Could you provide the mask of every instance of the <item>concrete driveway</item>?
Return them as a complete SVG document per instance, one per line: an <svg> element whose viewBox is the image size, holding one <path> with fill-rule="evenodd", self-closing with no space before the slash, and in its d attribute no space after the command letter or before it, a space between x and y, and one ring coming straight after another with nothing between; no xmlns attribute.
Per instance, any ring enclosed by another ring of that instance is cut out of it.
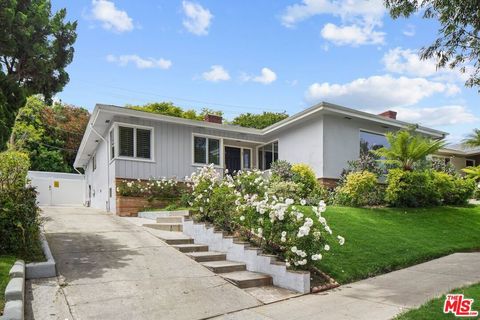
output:
<svg viewBox="0 0 480 320"><path fill-rule="evenodd" d="M234 286L169 246L140 227L107 213L89 208L44 207L43 211L46 218L45 229L48 241L57 264L58 279L37 280L28 283L27 290L32 301L27 307L27 314L30 318L41 319L200 319L260 305L260 302L242 290Z"/></svg>

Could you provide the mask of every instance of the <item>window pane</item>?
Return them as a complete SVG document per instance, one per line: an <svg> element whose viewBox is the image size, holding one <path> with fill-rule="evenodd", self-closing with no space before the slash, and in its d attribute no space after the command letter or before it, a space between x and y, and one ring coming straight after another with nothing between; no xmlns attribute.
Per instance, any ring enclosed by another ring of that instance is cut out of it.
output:
<svg viewBox="0 0 480 320"><path fill-rule="evenodd" d="M251 167L251 150L249 149L243 149L243 168L246 169L250 169Z"/></svg>
<svg viewBox="0 0 480 320"><path fill-rule="evenodd" d="M206 149L207 139L202 137L194 137L194 163L207 163L206 156Z"/></svg>
<svg viewBox="0 0 480 320"><path fill-rule="evenodd" d="M145 129L136 129L136 156L140 158L150 159L151 157L151 130Z"/></svg>
<svg viewBox="0 0 480 320"><path fill-rule="evenodd" d="M129 127L119 127L119 155L122 156L133 157L134 155L134 129Z"/></svg>
<svg viewBox="0 0 480 320"><path fill-rule="evenodd" d="M209 163L214 163L212 164L219 165L220 163L220 141L216 139L208 139L209 160Z"/></svg>
<svg viewBox="0 0 480 320"><path fill-rule="evenodd" d="M364 154L369 152L371 150L376 150L382 147L388 147L389 145L384 135L372 133L364 131L360 131L360 154Z"/></svg>
<svg viewBox="0 0 480 320"><path fill-rule="evenodd" d="M110 157L112 160L115 156L114 139L114 130L111 130L110 133Z"/></svg>

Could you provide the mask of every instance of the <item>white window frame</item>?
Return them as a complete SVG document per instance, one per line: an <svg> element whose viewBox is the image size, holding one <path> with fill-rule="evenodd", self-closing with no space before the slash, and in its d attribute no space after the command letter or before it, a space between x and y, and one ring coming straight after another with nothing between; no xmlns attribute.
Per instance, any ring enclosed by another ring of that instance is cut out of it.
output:
<svg viewBox="0 0 480 320"><path fill-rule="evenodd" d="M115 143L115 155L112 161L116 159L123 160L135 161L148 162L155 162L155 133L154 127L141 125L132 124L120 122L115 122L113 126ZM120 156L119 153L120 149L119 138L119 127L128 127L134 129L133 151L134 157L124 156ZM136 129L141 129L150 130L150 159L137 157L137 136Z"/></svg>
<svg viewBox="0 0 480 320"><path fill-rule="evenodd" d="M252 170L254 169L253 162L253 149L254 148L235 145L233 145L225 144L223 147L223 152L225 152L225 147L228 147L240 149L241 164L241 168L242 172L245 168L244 169L244 163L243 158L245 148L246 149L250 150L250 168L246 168L248 170ZM224 166L226 169L226 164L224 161ZM226 161L226 159L223 160Z"/></svg>
<svg viewBox="0 0 480 320"><path fill-rule="evenodd" d="M273 144L273 143L277 142L278 146L278 152L277 150L278 156L277 161L280 160L280 154L279 149L280 151L280 146L279 139L275 139L266 143L256 146L255 150L256 154L256 167L259 169L257 170L266 171L271 169L267 169L265 170L259 166L260 162L259 155L258 157L258 152L260 148L269 144ZM262 160L262 165L263 163L263 158Z"/></svg>
<svg viewBox="0 0 480 320"><path fill-rule="evenodd" d="M475 159L471 159L467 158L465 160L465 165L467 168L467 161L472 161L473 162L473 166L476 166L476 162Z"/></svg>
<svg viewBox="0 0 480 320"><path fill-rule="evenodd" d="M219 153L219 163L218 165L214 164L215 169L216 168L224 168L224 165L222 165L224 162L224 148L223 137L221 137L213 135L204 134L192 133L191 140L191 160L192 166L205 166L210 165L208 157L208 139L211 139L219 140L220 143L219 148L220 148ZM195 162L195 158L194 149L195 146L194 141L195 137L203 138L207 138L207 144L206 155L207 159L206 163L199 163Z"/></svg>

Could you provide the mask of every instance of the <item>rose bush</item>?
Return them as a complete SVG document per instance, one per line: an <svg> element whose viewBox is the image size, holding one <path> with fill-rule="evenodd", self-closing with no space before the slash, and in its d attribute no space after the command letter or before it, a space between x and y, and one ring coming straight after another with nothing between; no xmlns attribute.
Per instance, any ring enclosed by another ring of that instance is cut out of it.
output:
<svg viewBox="0 0 480 320"><path fill-rule="evenodd" d="M211 166L205 166L190 177L189 182L192 188L193 200L191 204L199 209L198 219L208 221L229 231L233 231L242 235L250 241L256 243L266 251L274 253L284 258L289 267L301 269L307 269L320 259L329 251L332 241L338 241L342 246L345 240L342 236L335 237L331 228L322 214L326 209L325 201L320 201L316 206L306 207L307 201L303 199L297 201L273 194L269 179L265 177L258 171L239 172L233 177L226 175L223 179L220 173Z"/></svg>

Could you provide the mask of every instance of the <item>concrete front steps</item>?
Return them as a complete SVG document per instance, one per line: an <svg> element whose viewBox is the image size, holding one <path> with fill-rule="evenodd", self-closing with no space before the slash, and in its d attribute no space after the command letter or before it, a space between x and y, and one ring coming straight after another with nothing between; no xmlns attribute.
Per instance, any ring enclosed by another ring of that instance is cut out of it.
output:
<svg viewBox="0 0 480 320"><path fill-rule="evenodd" d="M226 280L241 288L248 288L262 286L272 285L272 278L268 275L263 274L246 270L246 264L227 260L225 254L217 252L212 252L208 251L208 246L200 244L185 244L183 245L171 245L175 248L201 264L213 272L218 274Z"/></svg>
<svg viewBox="0 0 480 320"><path fill-rule="evenodd" d="M248 271L246 263L227 260L227 256L226 252L210 251L208 245L195 243L194 239L182 233L184 220L188 216L184 214L166 214L163 212L146 212L144 217L139 213L140 220L138 223L145 227L150 228L150 232L157 237L189 257L236 286L243 289L263 303L269 303L293 297L299 295L299 293L279 287L273 286L273 279L270 275L259 272ZM217 232L223 237L228 238L234 238L226 236L221 232Z"/></svg>

